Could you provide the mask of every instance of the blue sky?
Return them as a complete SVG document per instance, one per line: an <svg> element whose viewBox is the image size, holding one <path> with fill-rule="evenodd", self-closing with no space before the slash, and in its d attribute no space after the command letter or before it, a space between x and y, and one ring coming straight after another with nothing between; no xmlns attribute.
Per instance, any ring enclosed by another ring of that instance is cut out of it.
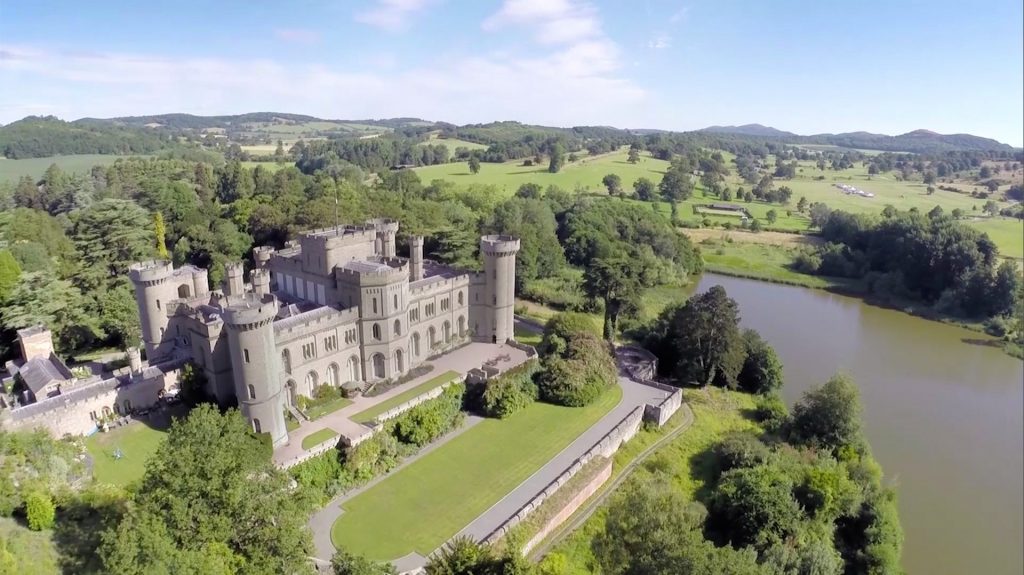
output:
<svg viewBox="0 0 1024 575"><path fill-rule="evenodd" d="M893 134L924 128L944 133L968 132L1020 146L1024 143L1024 16L1021 0L834 2L830 1L644 0L615 1L541 0L399 0L263 2L206 1L82 2L0 0L0 123L32 114L52 114L66 119L164 113L229 114L256 111L294 112L341 119L411 116L462 123L510 120L564 126L590 124L686 130L717 124L760 123L803 134L860 130Z"/></svg>

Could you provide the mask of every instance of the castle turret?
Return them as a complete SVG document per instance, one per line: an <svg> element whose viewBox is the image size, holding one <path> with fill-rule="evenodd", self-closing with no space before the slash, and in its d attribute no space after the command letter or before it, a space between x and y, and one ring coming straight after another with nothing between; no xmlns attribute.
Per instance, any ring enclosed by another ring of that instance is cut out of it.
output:
<svg viewBox="0 0 1024 575"><path fill-rule="evenodd" d="M244 295L244 270L242 262L234 262L226 265L225 268L224 293L229 296Z"/></svg>
<svg viewBox="0 0 1024 575"><path fill-rule="evenodd" d="M209 287L208 274L206 269L196 268L193 272L192 278L194 293L197 296L206 296L209 292Z"/></svg>
<svg viewBox="0 0 1024 575"><path fill-rule="evenodd" d="M261 268L257 268L250 271L250 279L254 293L258 295L266 295L270 293L270 274L269 270Z"/></svg>
<svg viewBox="0 0 1024 575"><path fill-rule="evenodd" d="M129 347L126 352L130 371L133 374L138 374L142 372L142 362L140 350L136 347Z"/></svg>
<svg viewBox="0 0 1024 575"><path fill-rule="evenodd" d="M258 246L253 249L253 257L256 268L265 268L270 260L271 256L275 251L273 247L269 246Z"/></svg>
<svg viewBox="0 0 1024 575"><path fill-rule="evenodd" d="M133 264L129 268L129 276L134 285L143 341L148 359L152 362L166 355L173 346L173 341L169 338L165 341L164 334L168 321L166 305L172 300L177 298L177 292L168 280L173 275L173 268L170 262L163 260L155 260Z"/></svg>
<svg viewBox="0 0 1024 575"><path fill-rule="evenodd" d="M489 306L485 315L485 325L480 326L483 333L476 335L486 337L490 333L490 342L501 343L514 338L514 316L516 255L520 248L520 239L511 236L499 235L488 235L481 238L480 247L484 262L485 289L484 287L484 306Z"/></svg>
<svg viewBox="0 0 1024 575"><path fill-rule="evenodd" d="M371 220L372 225L376 228L377 234L377 240L380 246L379 255L386 258L392 258L396 256L396 235L399 228L398 222L394 220L381 218L379 219Z"/></svg>
<svg viewBox="0 0 1024 575"><path fill-rule="evenodd" d="M417 281L423 278L423 250L424 238L421 236L413 236L409 238L410 250L410 281Z"/></svg>
<svg viewBox="0 0 1024 575"><path fill-rule="evenodd" d="M259 295L250 293L239 297L231 298L231 302L222 315L227 332L235 391L241 411L256 433L268 433L275 447L286 443L288 438L283 415L283 386L279 376L273 326L273 322L278 310L278 303L274 295Z"/></svg>

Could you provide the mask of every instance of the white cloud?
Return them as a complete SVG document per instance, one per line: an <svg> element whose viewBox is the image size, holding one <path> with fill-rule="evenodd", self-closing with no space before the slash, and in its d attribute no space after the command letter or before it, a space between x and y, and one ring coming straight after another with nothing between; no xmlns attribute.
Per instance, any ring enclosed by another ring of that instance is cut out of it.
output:
<svg viewBox="0 0 1024 575"><path fill-rule="evenodd" d="M226 114L262 110L305 113L330 118L348 118L413 116L464 123L511 119L556 125L606 124L612 119L639 126L639 119L626 120L625 116L641 109L646 93L631 82L607 74L618 65L614 47L599 38L578 43L552 53L529 58L492 54L449 60L418 69L358 71L319 64L299 65L266 59L180 58L118 53L77 54L30 47L0 45L0 85L19 86L19 90L0 91L0 122L10 122L35 109L70 119L179 112L202 114ZM572 102L564 107L551 102Z"/></svg>
<svg viewBox="0 0 1024 575"><path fill-rule="evenodd" d="M278 28L273 31L274 36L278 39L287 42L302 44L313 44L318 43L321 39L321 34L317 31L309 29L299 28Z"/></svg>
<svg viewBox="0 0 1024 575"><path fill-rule="evenodd" d="M667 35L662 34L655 37L648 41L647 48L656 49L665 49L671 47L671 37Z"/></svg>
<svg viewBox="0 0 1024 575"><path fill-rule="evenodd" d="M683 6L672 14L669 18L669 22L673 24L680 22L688 16L689 10L689 6Z"/></svg>
<svg viewBox="0 0 1024 575"><path fill-rule="evenodd" d="M570 0L506 0L499 11L485 20L482 27L486 30L491 31L514 25L523 25L533 28L535 40L545 44L560 44L569 43L585 39L603 36L595 8L588 3Z"/></svg>
<svg viewBox="0 0 1024 575"><path fill-rule="evenodd" d="M416 13L427 7L434 0L376 0L373 8L356 13L355 17L356 21L380 28L389 31L400 31L408 27L410 18Z"/></svg>

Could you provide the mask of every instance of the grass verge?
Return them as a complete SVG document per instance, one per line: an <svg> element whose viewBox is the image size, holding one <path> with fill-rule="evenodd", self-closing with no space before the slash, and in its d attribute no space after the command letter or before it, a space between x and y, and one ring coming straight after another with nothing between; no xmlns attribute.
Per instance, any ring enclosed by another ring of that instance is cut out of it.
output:
<svg viewBox="0 0 1024 575"><path fill-rule="evenodd" d="M301 445L304 450L307 450L324 442L333 437L338 436L337 432L329 428L324 428L313 433L303 438Z"/></svg>
<svg viewBox="0 0 1024 575"><path fill-rule="evenodd" d="M622 390L616 386L593 404L583 408L571 408L535 403L505 420L486 420L341 506L345 512L332 527L331 536L333 544L378 560L391 560L415 551L426 556L525 480L617 405L622 398Z"/></svg>
<svg viewBox="0 0 1024 575"><path fill-rule="evenodd" d="M339 397L334 399L326 401L322 403L316 403L308 407L305 411L306 416L311 420L315 420L352 404L352 401L343 397Z"/></svg>
<svg viewBox="0 0 1024 575"><path fill-rule="evenodd" d="M368 423L372 421L381 414L433 389L451 381L459 376L458 372L449 370L372 407L353 415L351 419L359 423Z"/></svg>

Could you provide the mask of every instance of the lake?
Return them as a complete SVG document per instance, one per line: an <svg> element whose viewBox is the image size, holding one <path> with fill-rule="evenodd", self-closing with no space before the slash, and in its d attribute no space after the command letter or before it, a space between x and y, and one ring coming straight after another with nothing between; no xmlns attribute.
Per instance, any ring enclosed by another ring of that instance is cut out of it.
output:
<svg viewBox="0 0 1024 575"><path fill-rule="evenodd" d="M739 303L743 326L757 329L776 350L784 364L786 379L784 395L791 405L808 388L825 382L837 369L852 374L862 393L866 434L887 478L897 484L901 521L905 532L904 565L910 574L1022 574L1024 564L1024 363L995 348L965 341L987 339L982 334L866 304L860 300L811 289L705 274L696 289L703 291L718 283Z"/></svg>

